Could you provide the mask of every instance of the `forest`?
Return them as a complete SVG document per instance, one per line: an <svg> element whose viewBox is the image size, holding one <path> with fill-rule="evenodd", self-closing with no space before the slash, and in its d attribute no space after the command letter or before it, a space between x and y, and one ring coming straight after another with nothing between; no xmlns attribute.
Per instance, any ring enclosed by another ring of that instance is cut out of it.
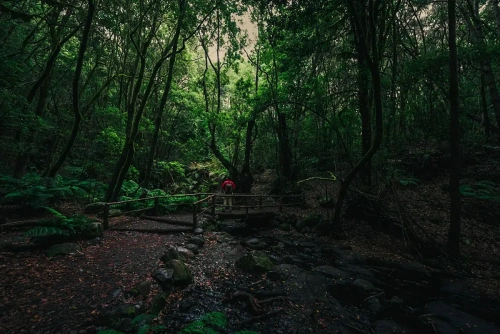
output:
<svg viewBox="0 0 500 334"><path fill-rule="evenodd" d="M500 0L166 0L0 0L0 301L0 329L12 333L500 333ZM223 194L222 182L228 178L236 184L234 195Z"/></svg>

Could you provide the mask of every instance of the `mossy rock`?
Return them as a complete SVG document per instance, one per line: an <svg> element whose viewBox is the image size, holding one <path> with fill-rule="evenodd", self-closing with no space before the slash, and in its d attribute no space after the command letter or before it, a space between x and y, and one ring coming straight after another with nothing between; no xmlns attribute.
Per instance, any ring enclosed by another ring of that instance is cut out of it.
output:
<svg viewBox="0 0 500 334"><path fill-rule="evenodd" d="M160 292L153 298L152 303L151 310L151 314L156 315L157 315L162 311L166 304L166 302L163 293Z"/></svg>
<svg viewBox="0 0 500 334"><path fill-rule="evenodd" d="M192 274L190 270L182 261L178 260L172 260L168 262L167 267L168 267L174 270L173 278L174 282L174 285L179 286L185 285L189 284L193 282L193 279Z"/></svg>
<svg viewBox="0 0 500 334"><path fill-rule="evenodd" d="M249 273L263 273L268 271L272 269L273 265L272 261L268 258L266 254L260 251L255 251L245 255L236 261L236 266L242 270Z"/></svg>

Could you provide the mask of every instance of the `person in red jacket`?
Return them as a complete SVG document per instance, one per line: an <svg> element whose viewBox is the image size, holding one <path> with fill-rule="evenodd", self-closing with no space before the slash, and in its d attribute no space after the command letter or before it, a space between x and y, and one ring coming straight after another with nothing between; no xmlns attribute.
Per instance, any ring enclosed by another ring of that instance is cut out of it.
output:
<svg viewBox="0 0 500 334"><path fill-rule="evenodd" d="M225 195L223 198L224 202L224 208L229 207L230 212L232 209L233 200L232 196L231 196L236 188L236 187L235 183L228 178L226 178L224 182L223 182L221 186Z"/></svg>

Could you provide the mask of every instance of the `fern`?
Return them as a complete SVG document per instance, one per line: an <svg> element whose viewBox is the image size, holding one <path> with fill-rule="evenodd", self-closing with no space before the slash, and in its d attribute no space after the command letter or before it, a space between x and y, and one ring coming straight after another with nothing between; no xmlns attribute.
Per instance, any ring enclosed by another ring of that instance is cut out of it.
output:
<svg viewBox="0 0 500 334"><path fill-rule="evenodd" d="M30 238L37 237L43 237L55 235L67 235L71 234L67 231L60 228L55 227L51 227L39 226L41 227L36 227L29 230L24 234L25 236Z"/></svg>
<svg viewBox="0 0 500 334"><path fill-rule="evenodd" d="M490 181L481 181L471 185L461 185L459 189L462 196L470 197L484 200L488 200L496 202L500 202L500 188L494 183Z"/></svg>
<svg viewBox="0 0 500 334"><path fill-rule="evenodd" d="M60 219L67 219L67 217L63 215L58 211L50 207L47 207L43 206L40 208L43 208L47 210L55 216Z"/></svg>

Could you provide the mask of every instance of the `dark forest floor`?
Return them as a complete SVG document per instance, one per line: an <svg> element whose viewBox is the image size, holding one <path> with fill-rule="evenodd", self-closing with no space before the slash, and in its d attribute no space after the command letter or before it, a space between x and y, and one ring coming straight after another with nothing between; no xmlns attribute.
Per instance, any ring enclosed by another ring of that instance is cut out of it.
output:
<svg viewBox="0 0 500 334"><path fill-rule="evenodd" d="M382 229L379 221L371 224L356 217L345 220L342 241L311 233L286 232L276 228L235 232L243 223L236 221L225 221L219 228L233 233L208 232L204 234L206 242L199 255L187 263L194 276L194 283L168 297L166 307L153 322L167 326L167 333L175 333L205 313L219 311L227 314L229 323L228 333L249 329L261 333L460 333L500 333L500 222L496 221L499 208L484 200L464 198L462 259L454 259L444 253L448 226L446 177L442 175L413 187L394 186L391 191L379 196L391 203L384 207L385 215L397 221L418 222L426 232L417 232L424 243L412 242L393 229ZM100 242L81 241L82 252L76 256L48 258L42 249L18 253L0 252L0 333L95 333L97 319L115 306L123 303L144 304L148 308L154 295L159 289L155 283L148 297L128 297L124 292L144 281L152 281L151 272L163 263L159 259L170 246L185 245L190 234L159 235L134 232L107 231ZM275 262L271 274L248 274L235 267L235 260L249 251L241 242L250 238L257 238L265 244L264 252ZM260 321L245 301L227 302L228 295L245 288L261 300L256 291L282 291L285 295L263 305L261 312L277 311ZM299 218L316 212L331 217L332 212L317 206L317 199L324 195L324 183L308 184L308 209L292 209L287 211ZM22 232L4 232L0 238L24 243ZM465 171L465 181L472 183L482 176ZM362 288L353 282L359 279L370 282L374 285ZM140 218L130 218L130 224L141 224ZM266 179L256 185L265 191ZM66 213L78 211L79 207L68 207ZM335 185L330 185L329 194L335 194Z"/></svg>

